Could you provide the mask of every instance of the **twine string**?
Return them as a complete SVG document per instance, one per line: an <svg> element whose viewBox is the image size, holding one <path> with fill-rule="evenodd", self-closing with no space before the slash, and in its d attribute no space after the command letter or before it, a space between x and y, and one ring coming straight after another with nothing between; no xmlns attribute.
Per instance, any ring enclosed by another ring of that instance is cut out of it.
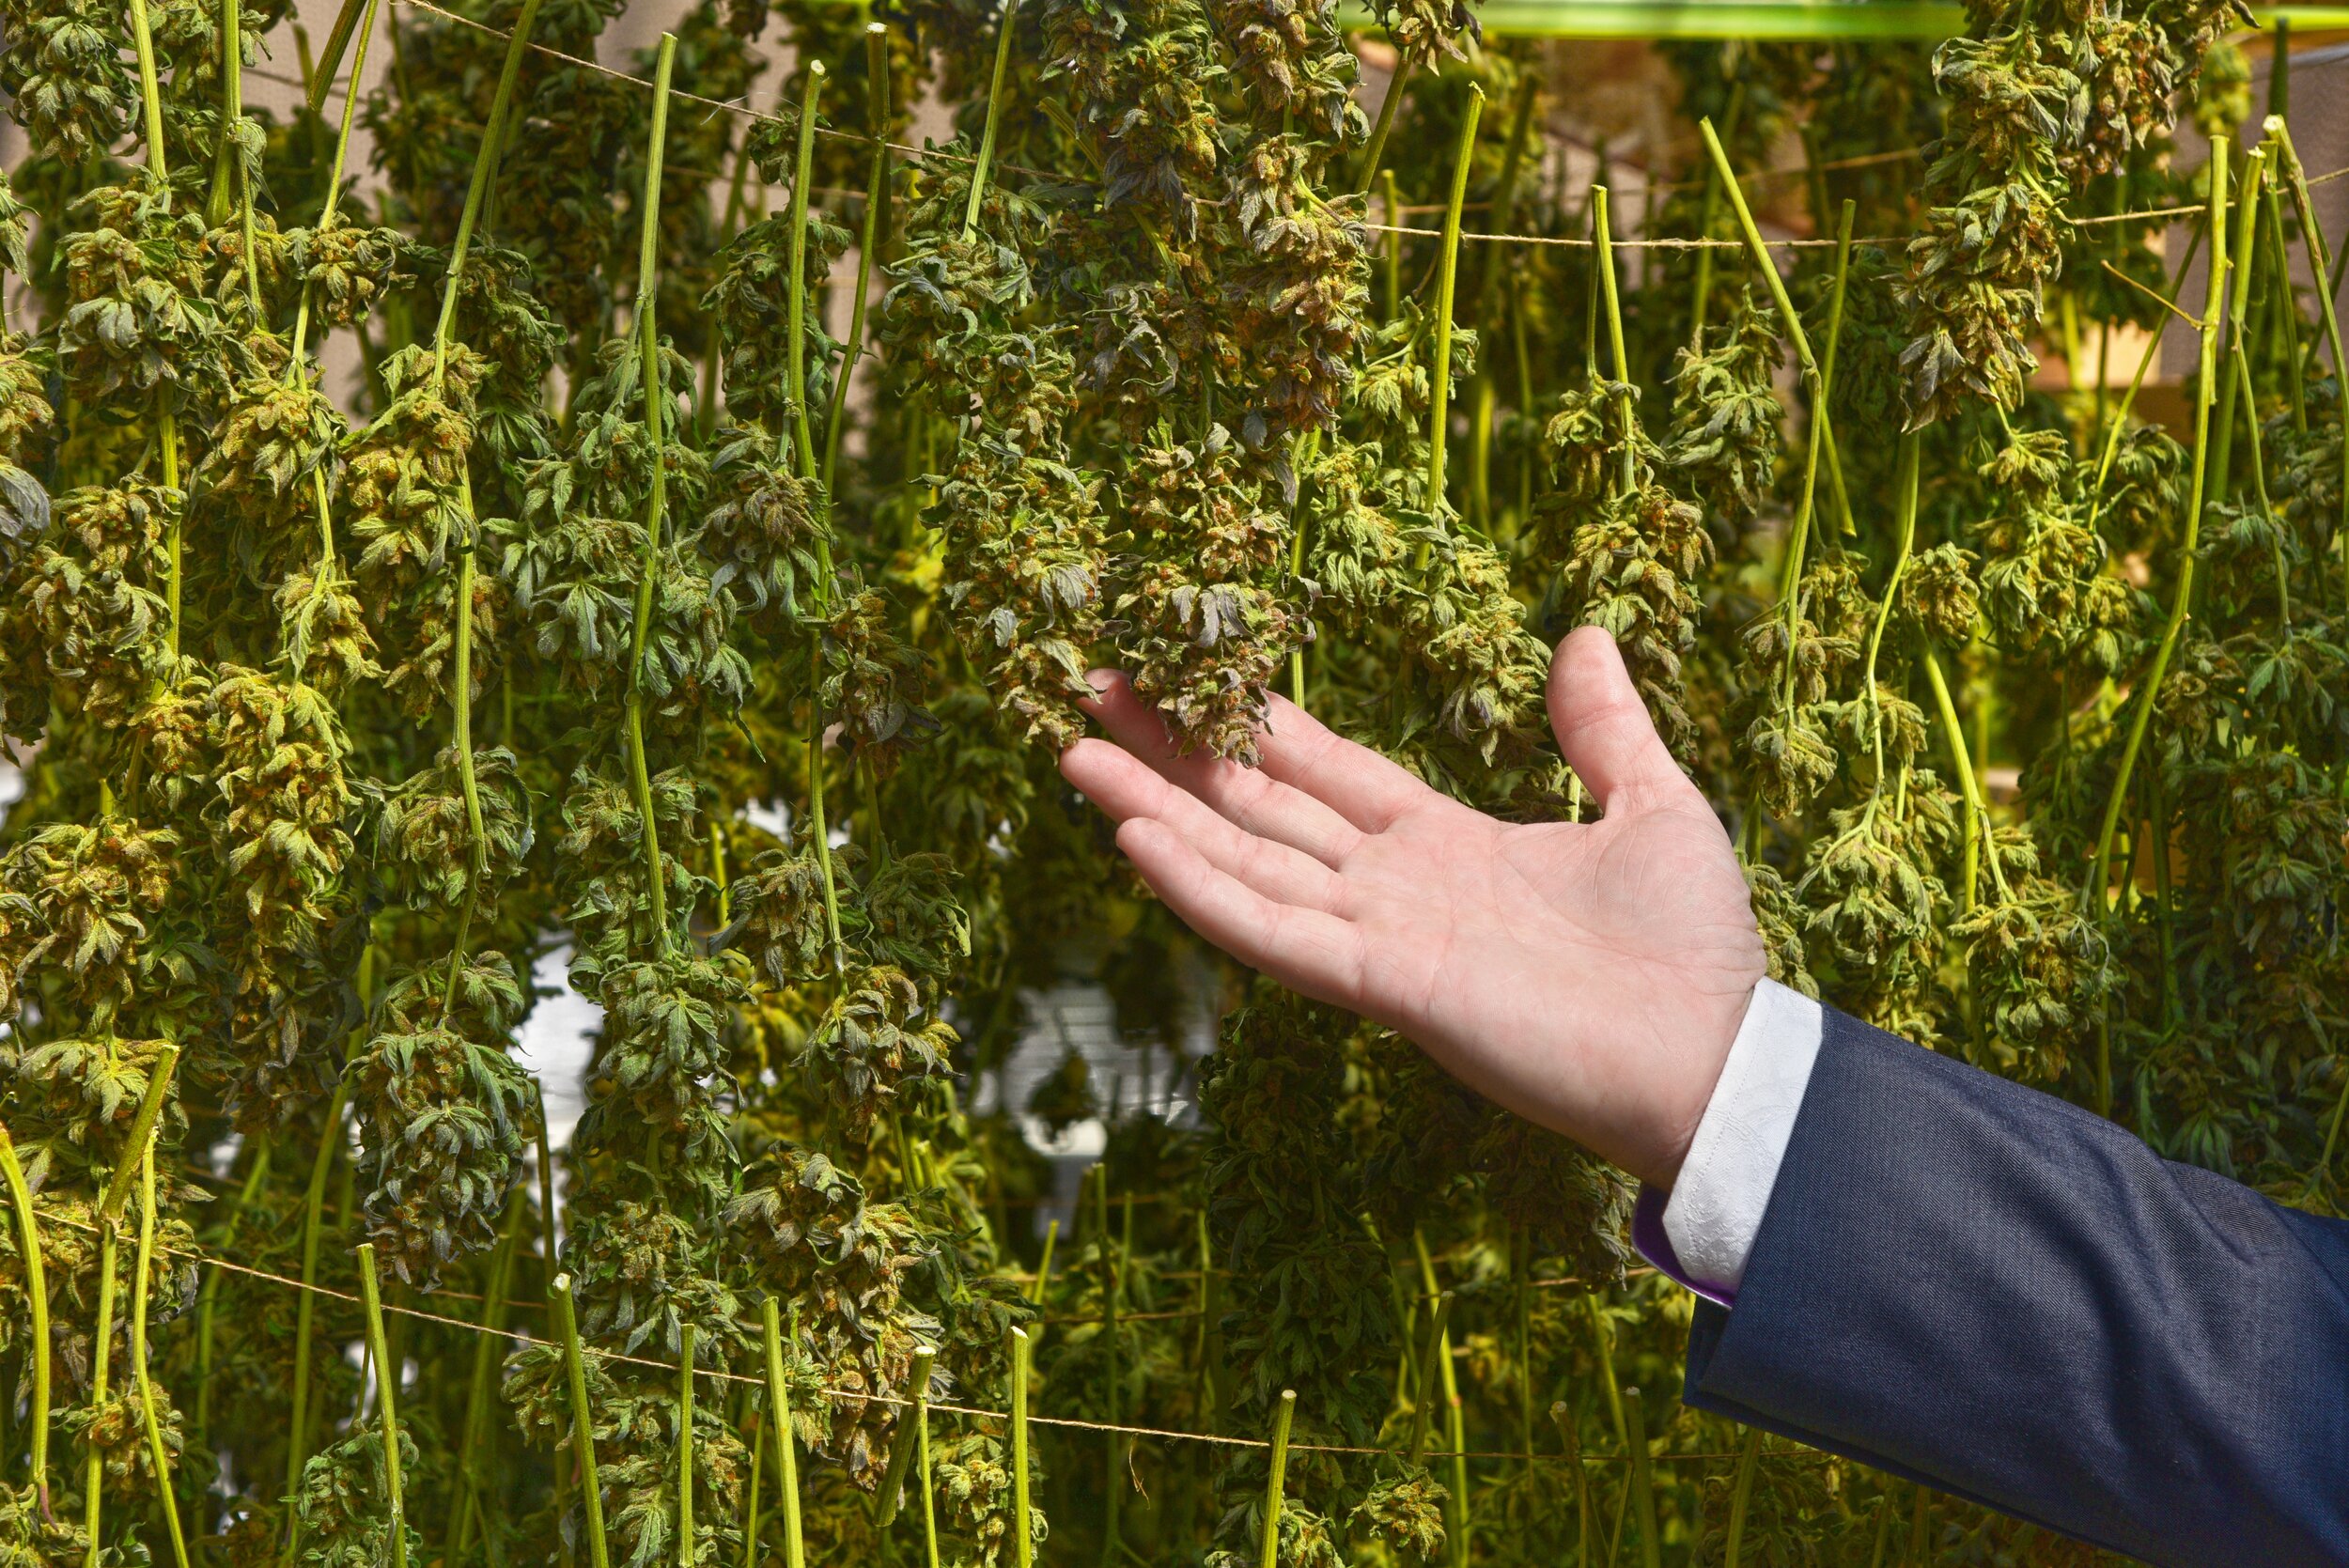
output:
<svg viewBox="0 0 2349 1568"><path fill-rule="evenodd" d="M1230 1448L1270 1449L1267 1439L1029 1414L1029 1424L1170 1441L1211 1444ZM196 1249L179 1248L157 1241L155 1253L187 1260L299 1292L305 1292L355 1307L362 1304L358 1295L281 1275ZM380 1310L435 1326L511 1341L552 1343L523 1332L496 1328L385 1299ZM1430 1449L1426 1457L1480 1461L1528 1463L1562 1460L1563 1454ZM907 1397L819 1385L814 1391L825 1399L845 1405L865 1402L910 1409L914 1402ZM676 1378L679 1364L582 1343L582 1352L605 1361L641 1367ZM1290 1442L1289 1452L1372 1457L1389 1455L1390 1450L1375 1447ZM1007 1423L1009 1412L932 1400L926 1408L978 1421ZM764 1389L766 1378L711 1368L696 1368L696 1376ZM1656 1463L1728 1461L1742 1457L1738 1452L1657 1453ZM98 1234L97 1225L62 1216L43 1216L44 1223ZM1832 1457L1818 1451L1797 1448L1774 1452L1772 1458L1822 1460ZM1583 1454L1584 1464L1625 1463L1628 1454ZM1120 1314L1129 1322L1137 1315L1182 1316L1194 1314Z"/></svg>
<svg viewBox="0 0 2349 1568"><path fill-rule="evenodd" d="M1662 237L1614 241L1615 250L1746 250L1743 239ZM2157 221L2201 214L2205 208L2199 203L2069 219L2077 227ZM532 41L527 48L536 53L650 92L652 82L585 57ZM669 98L758 122L790 124L784 116L757 111L741 102L711 99L672 87ZM1589 249L1593 241L1575 237L1462 232L1460 241ZM396 4L444 19L499 40L510 39L510 34L448 9L431 0L395 0ZM972 156L884 141L891 152L909 159L969 165L976 163ZM1440 230L1365 222L1359 225L1363 232L1440 240ZM1767 248L1791 250L1833 249L1840 242L1832 238L1765 240ZM1918 155L1918 148L1839 160L1821 168L1858 167ZM1002 171L1067 184L1068 176L1005 163L998 158L993 166ZM815 133L869 148L874 138L818 125ZM1872 236L1852 241L1855 245L1884 247L1906 245L1911 236ZM1806 167L1765 170L1740 177L1740 183L1809 172ZM2349 176L2349 166L2308 179L2310 188Z"/></svg>

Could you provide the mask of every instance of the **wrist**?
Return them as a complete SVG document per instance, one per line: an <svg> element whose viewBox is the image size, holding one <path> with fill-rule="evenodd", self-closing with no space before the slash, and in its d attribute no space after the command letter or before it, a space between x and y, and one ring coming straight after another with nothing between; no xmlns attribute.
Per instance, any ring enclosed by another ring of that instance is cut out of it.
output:
<svg viewBox="0 0 2349 1568"><path fill-rule="evenodd" d="M1824 1013L1818 1001L1766 980L1756 986L1663 1207L1660 1227L1679 1265L1675 1277L1721 1299L1735 1297L1804 1102L1824 1033Z"/></svg>
<svg viewBox="0 0 2349 1568"><path fill-rule="evenodd" d="M1660 1064L1655 1136L1640 1165L1625 1167L1641 1180L1670 1190L1689 1157L1705 1115L1719 1092L1729 1060L1751 1016L1762 979L1758 976L1721 993L1700 997L1684 1022L1685 1034L1673 1060Z"/></svg>

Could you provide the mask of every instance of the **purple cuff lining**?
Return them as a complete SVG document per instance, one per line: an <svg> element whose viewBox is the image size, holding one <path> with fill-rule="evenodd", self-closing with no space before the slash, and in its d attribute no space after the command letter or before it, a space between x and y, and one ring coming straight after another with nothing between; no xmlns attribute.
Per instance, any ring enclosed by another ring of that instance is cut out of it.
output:
<svg viewBox="0 0 2349 1568"><path fill-rule="evenodd" d="M1632 1223L1632 1240L1635 1250L1657 1269L1700 1296L1726 1309L1734 1306L1735 1293L1694 1280L1680 1262L1664 1227L1663 1218L1670 1192L1642 1183L1637 1196Z"/></svg>

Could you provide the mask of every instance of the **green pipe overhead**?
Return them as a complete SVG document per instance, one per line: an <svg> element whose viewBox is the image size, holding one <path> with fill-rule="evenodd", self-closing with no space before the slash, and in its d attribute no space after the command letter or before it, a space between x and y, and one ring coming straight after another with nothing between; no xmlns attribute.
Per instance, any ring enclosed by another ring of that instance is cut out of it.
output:
<svg viewBox="0 0 2349 1568"><path fill-rule="evenodd" d="M1939 39L1965 31L1965 8L1946 0L1486 0L1476 11L1485 33L1493 36L1653 39L1735 39L1763 40L1814 39ZM2250 8L2262 28L2287 18L2297 32L2349 28L2349 6L2281 5ZM1367 8L1350 2L1341 7L1341 23L1353 28L1376 25Z"/></svg>

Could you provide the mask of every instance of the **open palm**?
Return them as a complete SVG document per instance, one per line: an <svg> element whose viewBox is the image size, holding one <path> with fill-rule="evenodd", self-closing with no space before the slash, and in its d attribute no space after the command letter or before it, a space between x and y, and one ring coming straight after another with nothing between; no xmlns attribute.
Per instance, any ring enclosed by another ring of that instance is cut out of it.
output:
<svg viewBox="0 0 2349 1568"><path fill-rule="evenodd" d="M1119 823L1117 842L1159 895L1203 937L1298 991L1398 1029L1465 1082L1513 1111L1574 1138L1642 1179L1668 1185L1677 1171L1765 965L1745 884L1723 828L1661 744L1608 635L1587 628L1562 643L1552 667L1548 706L1563 754L1593 792L1604 816L1589 824L1506 825L1441 795L1381 755L1341 737L1289 703L1274 697L1257 770L1202 755L1174 756L1162 725L1118 675L1099 676L1095 713L1114 740L1081 739L1063 755L1064 776Z"/></svg>

